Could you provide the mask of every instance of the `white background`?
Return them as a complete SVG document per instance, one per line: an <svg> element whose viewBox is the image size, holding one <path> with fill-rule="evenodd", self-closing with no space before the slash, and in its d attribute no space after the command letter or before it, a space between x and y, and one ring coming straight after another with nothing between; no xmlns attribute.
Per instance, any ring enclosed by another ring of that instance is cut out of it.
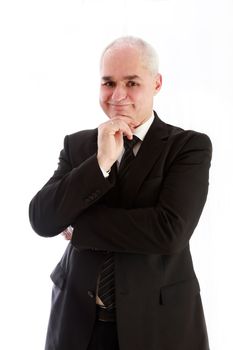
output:
<svg viewBox="0 0 233 350"><path fill-rule="evenodd" d="M150 0L98 0L68 1L54 0L26 1L2 0L0 7L0 52L1 180L1 225L0 266L1 270L0 309L0 348L4 350L20 349L25 350L43 350L50 305L51 283L49 275L64 251L66 243L61 236L50 239L41 238L32 231L28 219L28 205L32 197L48 179L56 168L58 157L65 135L86 128L93 128L106 119L98 104L98 94L99 78L98 73L99 57L102 50L111 40L119 36L129 34L140 36L154 45L160 56L160 68L164 81L163 88L155 100L155 108L162 120L174 125L207 133L212 138L214 154L210 175L210 186L208 200L199 224L191 241L193 260L200 283L210 341L211 350L233 350L232 329L233 296L232 271L233 262L232 257L232 201L233 195L232 176L233 144L232 139L233 93L232 89L233 73L233 0L187 0L183 1L169 0L154 1Z"/></svg>

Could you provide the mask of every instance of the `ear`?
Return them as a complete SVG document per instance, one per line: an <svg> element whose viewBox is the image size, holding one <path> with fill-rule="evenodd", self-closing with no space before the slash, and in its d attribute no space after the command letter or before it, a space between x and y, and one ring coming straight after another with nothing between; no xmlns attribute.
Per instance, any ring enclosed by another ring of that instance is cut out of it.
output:
<svg viewBox="0 0 233 350"><path fill-rule="evenodd" d="M154 84L154 96L159 92L162 86L162 76L159 72L155 77Z"/></svg>

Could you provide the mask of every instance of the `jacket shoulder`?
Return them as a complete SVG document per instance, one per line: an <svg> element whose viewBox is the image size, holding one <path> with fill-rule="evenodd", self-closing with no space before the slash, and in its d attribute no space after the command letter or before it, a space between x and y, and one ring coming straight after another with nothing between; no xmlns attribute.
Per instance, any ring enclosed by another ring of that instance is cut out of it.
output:
<svg viewBox="0 0 233 350"><path fill-rule="evenodd" d="M176 143L184 145L187 144L194 145L201 148L207 148L211 150L212 152L212 143L209 136L207 134L193 130L186 130L176 126L170 124L166 124L168 132L168 138L172 143Z"/></svg>
<svg viewBox="0 0 233 350"><path fill-rule="evenodd" d="M81 142L82 144L84 141L84 140L88 142L89 141L93 141L93 142L97 140L97 130L96 128L94 129L89 129L78 131L74 133L70 134L65 137L71 145L72 144L77 144Z"/></svg>

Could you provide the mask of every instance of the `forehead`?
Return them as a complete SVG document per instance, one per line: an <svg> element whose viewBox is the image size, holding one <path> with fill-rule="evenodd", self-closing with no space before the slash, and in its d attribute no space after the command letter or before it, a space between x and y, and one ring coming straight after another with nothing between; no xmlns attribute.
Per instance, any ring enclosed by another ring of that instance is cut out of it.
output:
<svg viewBox="0 0 233 350"><path fill-rule="evenodd" d="M100 70L101 76L131 76L135 75L139 76L142 75L145 70L143 65L142 54L140 50L136 47L124 46L118 47L112 47L105 52L102 58Z"/></svg>

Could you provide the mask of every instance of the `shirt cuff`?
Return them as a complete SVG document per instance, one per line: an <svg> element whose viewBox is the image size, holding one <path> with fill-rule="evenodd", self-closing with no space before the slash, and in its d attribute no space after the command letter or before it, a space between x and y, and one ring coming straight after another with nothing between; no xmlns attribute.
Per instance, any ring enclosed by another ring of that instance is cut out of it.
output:
<svg viewBox="0 0 233 350"><path fill-rule="evenodd" d="M100 170L102 171L104 177L107 178L109 176L111 169L111 168L107 171L106 171L102 168L100 166Z"/></svg>

